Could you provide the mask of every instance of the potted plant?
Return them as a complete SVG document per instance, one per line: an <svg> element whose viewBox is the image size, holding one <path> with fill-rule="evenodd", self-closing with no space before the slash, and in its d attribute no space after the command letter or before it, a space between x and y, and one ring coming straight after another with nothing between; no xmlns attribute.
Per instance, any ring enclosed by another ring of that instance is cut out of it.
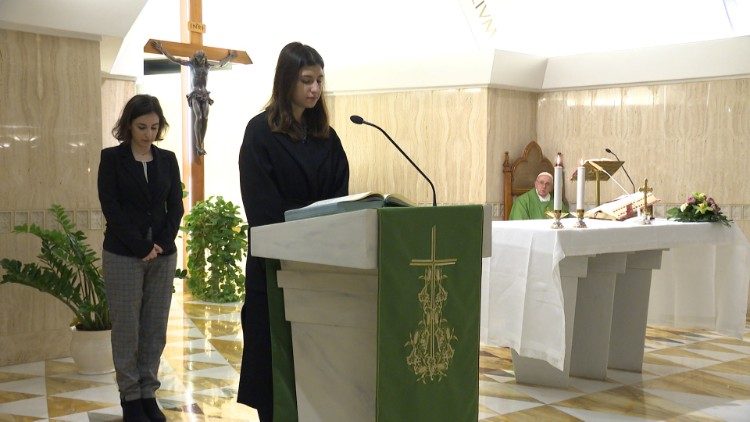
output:
<svg viewBox="0 0 750 422"><path fill-rule="evenodd" d="M112 372L114 368L112 361L110 336L111 326L102 273L97 263L99 259L95 251L87 245L84 233L76 229L62 206L54 205L49 209L58 224L59 228L50 230L42 228L34 224L19 225L14 228L14 233L27 233L37 236L41 241L41 249L38 256L39 262L23 263L17 260L5 259L0 260L0 266L6 271L0 280L0 284L14 283L32 287L42 292L47 293L58 299L74 313L75 317L71 324L73 335L71 342L71 354L81 374L91 374Z"/></svg>
<svg viewBox="0 0 750 422"><path fill-rule="evenodd" d="M239 215L239 207L219 196L197 202L185 217L182 229L188 235L186 246L188 257L186 270L178 271L177 276L186 279L186 285L193 296L202 300L224 303L242 300L244 296L244 270L239 264L247 252L247 226Z"/></svg>

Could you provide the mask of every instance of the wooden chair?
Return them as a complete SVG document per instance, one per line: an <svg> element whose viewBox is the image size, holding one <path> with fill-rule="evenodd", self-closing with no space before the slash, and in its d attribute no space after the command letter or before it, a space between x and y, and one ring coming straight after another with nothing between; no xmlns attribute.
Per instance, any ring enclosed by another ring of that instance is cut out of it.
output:
<svg viewBox="0 0 750 422"><path fill-rule="evenodd" d="M514 198L525 193L534 188L535 180L539 173L545 171L553 174L554 168L552 162L544 156L540 147L535 141L531 141L524 149L522 156L518 158L511 164L508 151L505 152L503 167L503 202L504 206L503 215L503 220L508 220L511 210Z"/></svg>

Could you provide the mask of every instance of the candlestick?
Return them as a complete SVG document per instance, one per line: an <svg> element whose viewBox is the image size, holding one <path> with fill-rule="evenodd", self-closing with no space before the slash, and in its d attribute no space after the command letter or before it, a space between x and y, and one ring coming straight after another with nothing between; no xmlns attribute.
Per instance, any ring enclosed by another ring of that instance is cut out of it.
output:
<svg viewBox="0 0 750 422"><path fill-rule="evenodd" d="M586 169L584 165L584 161L582 158L577 169L577 187L576 204L577 210L584 210L585 184L585 177Z"/></svg>
<svg viewBox="0 0 750 422"><path fill-rule="evenodd" d="M553 194L554 198L553 207L555 211L562 211L562 193L563 173L563 169L562 162L561 153L557 154L556 164L554 168L554 192Z"/></svg>
<svg viewBox="0 0 750 422"><path fill-rule="evenodd" d="M553 211L554 216L553 218L553 222L551 226L551 228L556 229L563 229L564 227L561 222L561 217L562 217L560 209L555 211Z"/></svg>
<svg viewBox="0 0 750 422"><path fill-rule="evenodd" d="M564 227L561 221L562 218L566 217L570 213L566 212L562 212L561 210L556 210L554 211L546 211L546 215L553 219L553 224L552 222L551 228L556 229L563 229Z"/></svg>
<svg viewBox="0 0 750 422"><path fill-rule="evenodd" d="M575 228L588 228L583 219L584 217L584 211L583 209L579 209L576 211L577 221L574 225Z"/></svg>

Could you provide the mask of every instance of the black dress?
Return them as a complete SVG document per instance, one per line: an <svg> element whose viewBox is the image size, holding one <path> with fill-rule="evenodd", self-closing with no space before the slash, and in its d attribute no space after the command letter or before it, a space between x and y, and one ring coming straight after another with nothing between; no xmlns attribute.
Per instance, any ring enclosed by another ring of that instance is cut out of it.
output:
<svg viewBox="0 0 750 422"><path fill-rule="evenodd" d="M284 221L283 213L287 210L302 207L319 200L347 195L349 174L348 161L338 136L332 127L328 139L310 137L300 140L294 140L286 134L272 132L267 122L266 111L252 118L247 126L239 157L240 182L244 207L250 228ZM246 299L242 309L242 321L244 346L237 401L265 412L271 411L273 402L271 370L271 349L266 290L265 259L248 256L246 267ZM249 235L249 245L253 241Z"/></svg>

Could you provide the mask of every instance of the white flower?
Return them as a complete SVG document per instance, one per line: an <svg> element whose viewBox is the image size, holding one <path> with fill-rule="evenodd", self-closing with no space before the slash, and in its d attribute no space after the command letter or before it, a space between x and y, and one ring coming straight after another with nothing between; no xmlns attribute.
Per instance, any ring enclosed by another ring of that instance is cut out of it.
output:
<svg viewBox="0 0 750 422"><path fill-rule="evenodd" d="M683 212L685 211L688 205L687 203L683 203L680 207L680 211Z"/></svg>

